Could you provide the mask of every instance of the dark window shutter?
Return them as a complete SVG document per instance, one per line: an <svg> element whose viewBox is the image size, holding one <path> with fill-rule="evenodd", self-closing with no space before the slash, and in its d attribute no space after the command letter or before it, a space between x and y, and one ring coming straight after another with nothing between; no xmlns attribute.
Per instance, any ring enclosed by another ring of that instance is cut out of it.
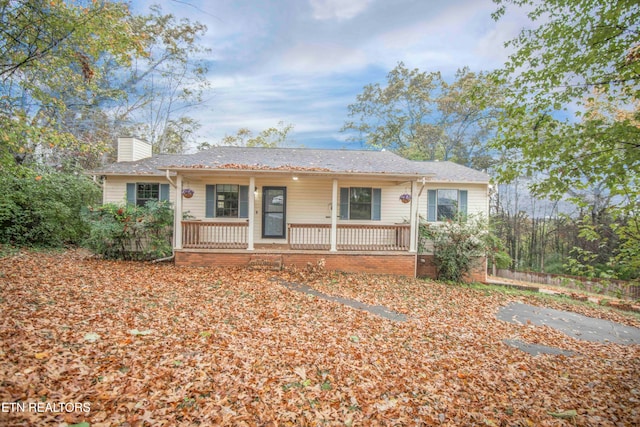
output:
<svg viewBox="0 0 640 427"><path fill-rule="evenodd" d="M340 188L340 219L345 220L349 218L349 188Z"/></svg>
<svg viewBox="0 0 640 427"><path fill-rule="evenodd" d="M134 183L127 183L126 186L126 196L127 204L134 205L136 204L136 184Z"/></svg>
<svg viewBox="0 0 640 427"><path fill-rule="evenodd" d="M210 218L215 217L215 185L206 185L205 198L206 196L205 205L205 217Z"/></svg>
<svg viewBox="0 0 640 427"><path fill-rule="evenodd" d="M248 207L249 209L249 186L239 186L239 218L248 218L249 216Z"/></svg>
<svg viewBox="0 0 640 427"><path fill-rule="evenodd" d="M170 197L170 191L169 184L160 184L159 195L159 200L162 201L169 201Z"/></svg>
<svg viewBox="0 0 640 427"><path fill-rule="evenodd" d="M371 219L379 221L381 220L381 188L372 188L372 212Z"/></svg>
<svg viewBox="0 0 640 427"><path fill-rule="evenodd" d="M428 196L427 219L428 222L434 222L437 220L436 216L437 208L437 190L428 190Z"/></svg>

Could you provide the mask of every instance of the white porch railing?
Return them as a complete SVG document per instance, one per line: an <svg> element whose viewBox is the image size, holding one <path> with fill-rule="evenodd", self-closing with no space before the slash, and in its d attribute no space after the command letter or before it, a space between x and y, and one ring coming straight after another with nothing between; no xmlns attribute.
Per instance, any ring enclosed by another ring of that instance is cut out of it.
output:
<svg viewBox="0 0 640 427"><path fill-rule="evenodd" d="M384 225L358 225L338 224L337 229L337 249L353 251L408 251L410 246L410 224ZM330 250L330 242L331 224L289 224L288 242L291 249L307 249Z"/></svg>
<svg viewBox="0 0 640 427"><path fill-rule="evenodd" d="M182 244L183 248L192 249L246 249L248 246L248 224L245 222L216 222L194 221L182 221Z"/></svg>
<svg viewBox="0 0 640 427"><path fill-rule="evenodd" d="M337 224L337 249L345 251L408 251L410 247L410 224L382 225L369 224L361 225ZM197 221L182 221L182 247L186 249L248 249L248 228L247 222L219 222ZM287 242L290 249L301 250L331 250L331 224L288 224Z"/></svg>
<svg viewBox="0 0 640 427"><path fill-rule="evenodd" d="M331 224L288 224L288 244L291 249L325 250L329 250L331 247Z"/></svg>

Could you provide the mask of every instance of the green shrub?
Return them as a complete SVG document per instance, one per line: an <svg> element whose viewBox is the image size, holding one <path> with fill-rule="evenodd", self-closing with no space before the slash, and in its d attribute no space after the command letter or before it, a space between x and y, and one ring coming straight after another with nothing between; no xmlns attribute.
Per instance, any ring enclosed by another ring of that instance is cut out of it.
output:
<svg viewBox="0 0 640 427"><path fill-rule="evenodd" d="M99 200L100 188L86 176L59 172L41 168L37 170L23 167L0 173L0 243L18 246L41 247L58 247L68 244L78 244L88 233L88 225L81 214L84 207Z"/></svg>
<svg viewBox="0 0 640 427"><path fill-rule="evenodd" d="M489 261L495 263L498 268L506 268L511 262L500 241L490 230L487 221L480 216L476 217L471 216L457 218L436 224L422 223L420 229L421 252L433 252L438 279L447 281L462 282L464 277L469 274L479 258L486 256Z"/></svg>
<svg viewBox="0 0 640 427"><path fill-rule="evenodd" d="M172 250L171 240L173 219L173 210L168 202L147 202L146 206L141 207L129 205L106 204L97 208L90 208L87 213L87 217L90 224L90 234L83 244L95 253L109 259L142 260L147 260L165 257L171 254Z"/></svg>

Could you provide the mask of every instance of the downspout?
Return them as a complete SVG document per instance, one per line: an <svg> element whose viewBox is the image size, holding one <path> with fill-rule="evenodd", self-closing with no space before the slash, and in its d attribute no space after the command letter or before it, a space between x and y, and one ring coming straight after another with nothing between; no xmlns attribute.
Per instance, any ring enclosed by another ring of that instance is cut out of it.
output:
<svg viewBox="0 0 640 427"><path fill-rule="evenodd" d="M420 182L421 182L422 185L418 194L418 198L421 197L422 194L425 186L426 184L426 177L423 177Z"/></svg>
<svg viewBox="0 0 640 427"><path fill-rule="evenodd" d="M92 175L92 179L94 183L100 187L102 189L104 189L104 187L103 183L99 182L96 175Z"/></svg>
<svg viewBox="0 0 640 427"><path fill-rule="evenodd" d="M158 259L152 260L151 263L157 263L169 261L174 260L175 256L174 244L172 244L172 253L170 256ZM176 189L175 194L176 192L176 198L181 196L177 190L177 185L171 180L169 170L166 170L166 178L170 185L175 189ZM174 211L174 218L175 216L176 215Z"/></svg>
<svg viewBox="0 0 640 427"><path fill-rule="evenodd" d="M332 191L331 214L331 220L330 243L330 252L337 252L337 222L339 213L338 198L338 181L335 177L332 181Z"/></svg>
<svg viewBox="0 0 640 427"><path fill-rule="evenodd" d="M419 235L420 237L419 230L420 225L419 218L419 201L425 187L426 183L426 177L421 177L423 178L419 181L422 184L420 189L416 198L417 199L416 203L418 204L418 208L416 214L416 219L412 219L416 221L416 231L417 235L416 239L417 241L416 246L416 259L415 266L414 277L417 277L419 260L418 255L419 257L419 248L420 242Z"/></svg>
<svg viewBox="0 0 640 427"><path fill-rule="evenodd" d="M106 200L105 189L104 180L106 180L106 177L103 177L103 180L104 181L100 182L95 174L91 176L93 181L101 190L102 194L102 204L106 204Z"/></svg>
<svg viewBox="0 0 640 427"><path fill-rule="evenodd" d="M167 180L173 188L177 188L177 187L176 183L173 182L170 176L170 173L168 169L166 171L166 178Z"/></svg>
<svg viewBox="0 0 640 427"><path fill-rule="evenodd" d="M168 257L152 260L151 263L158 263L163 262L170 261L174 259L175 255L173 247L172 248L172 255L168 256Z"/></svg>

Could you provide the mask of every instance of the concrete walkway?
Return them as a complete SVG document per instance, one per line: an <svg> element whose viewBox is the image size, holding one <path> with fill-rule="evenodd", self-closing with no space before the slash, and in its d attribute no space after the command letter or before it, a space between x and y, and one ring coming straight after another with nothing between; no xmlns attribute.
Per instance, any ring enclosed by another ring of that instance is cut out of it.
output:
<svg viewBox="0 0 640 427"><path fill-rule="evenodd" d="M394 321L403 322L407 320L407 316L403 314L395 312L383 306L370 305L354 300L346 298L328 295L318 291L306 285L302 284L284 281L279 281L280 284L291 290L305 293L328 301L335 302L363 311Z"/></svg>
<svg viewBox="0 0 640 427"><path fill-rule="evenodd" d="M519 349L534 356L542 354L560 355L567 356L573 356L577 354L572 351L557 348L538 344L533 344L529 343L519 340L515 340L505 339L503 342L511 347Z"/></svg>

